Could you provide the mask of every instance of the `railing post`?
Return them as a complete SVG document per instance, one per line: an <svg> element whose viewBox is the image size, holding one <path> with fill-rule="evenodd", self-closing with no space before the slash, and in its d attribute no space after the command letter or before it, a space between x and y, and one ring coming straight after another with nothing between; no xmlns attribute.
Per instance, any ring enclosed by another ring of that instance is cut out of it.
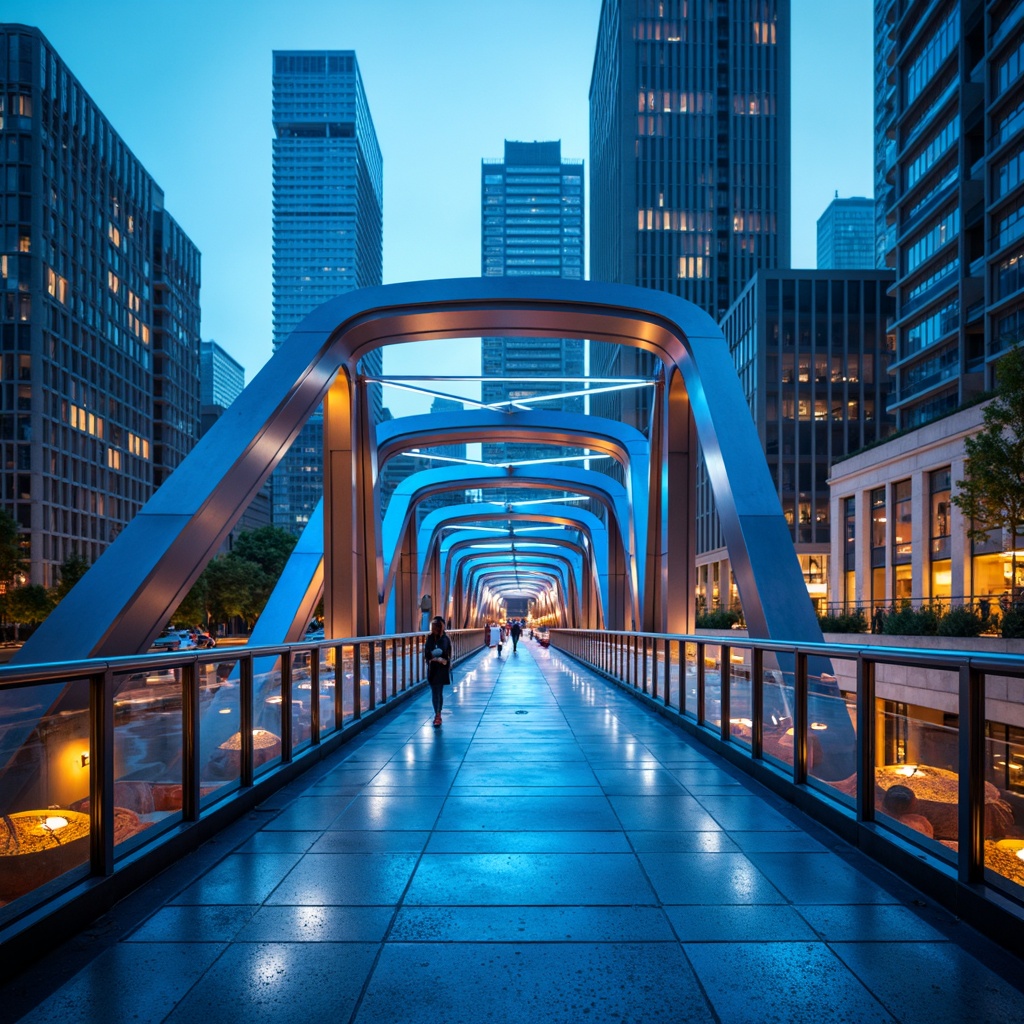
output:
<svg viewBox="0 0 1024 1024"><path fill-rule="evenodd" d="M200 807L200 714L196 667L194 662L181 667L182 709L182 820L188 822L198 820Z"/></svg>
<svg viewBox="0 0 1024 1024"><path fill-rule="evenodd" d="M320 672L320 648L315 648L309 654L310 694L310 713L311 743L318 746L321 741L321 735Z"/></svg>
<svg viewBox="0 0 1024 1024"><path fill-rule="evenodd" d="M807 740L808 718L808 679L807 674L808 662L807 653L797 651L794 656L794 744L793 748L794 758L793 772L794 782L799 785L805 784L807 779L807 764L808 744Z"/></svg>
<svg viewBox="0 0 1024 1024"><path fill-rule="evenodd" d="M876 754L875 715L876 698L875 693L876 666L874 661L861 655L857 659L857 796L856 813L858 821L869 822L875 821L875 778Z"/></svg>
<svg viewBox="0 0 1024 1024"><path fill-rule="evenodd" d="M958 848L958 875L961 882L972 885L982 879L984 860L985 682L984 674L966 664L959 668L959 737Z"/></svg>
<svg viewBox="0 0 1024 1024"><path fill-rule="evenodd" d="M764 674L763 670L764 652L759 648L754 648L751 653L751 755L753 759L759 760L763 758L764 714Z"/></svg>
<svg viewBox="0 0 1024 1024"><path fill-rule="evenodd" d="M731 742L731 647L723 644L720 650L720 736L723 742Z"/></svg>
<svg viewBox="0 0 1024 1024"><path fill-rule="evenodd" d="M292 687L292 664L290 652L285 650L281 655L280 661L281 669L280 673L281 687L281 755L282 763L290 763L292 759L293 740Z"/></svg>
<svg viewBox="0 0 1024 1024"><path fill-rule="evenodd" d="M114 744L113 679L112 672L108 669L89 677L90 691L90 861L92 874L106 877L114 872Z"/></svg>
<svg viewBox="0 0 1024 1024"><path fill-rule="evenodd" d="M252 656L246 656L240 659L239 669L240 753L240 782L243 787L251 787L254 782L253 732L254 728L253 679L254 669Z"/></svg>

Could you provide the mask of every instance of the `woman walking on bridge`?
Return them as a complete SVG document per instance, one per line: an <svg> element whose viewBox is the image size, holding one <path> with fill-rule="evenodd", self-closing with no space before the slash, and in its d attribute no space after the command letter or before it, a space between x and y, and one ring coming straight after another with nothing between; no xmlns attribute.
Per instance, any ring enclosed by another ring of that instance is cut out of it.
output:
<svg viewBox="0 0 1024 1024"><path fill-rule="evenodd" d="M446 635L444 618L437 616L431 620L431 632L427 635L424 645L424 657L427 667L427 679L431 689L433 707L435 714L433 725L438 728L442 723L441 713L443 705L443 687L452 683L450 670L452 649L451 639Z"/></svg>

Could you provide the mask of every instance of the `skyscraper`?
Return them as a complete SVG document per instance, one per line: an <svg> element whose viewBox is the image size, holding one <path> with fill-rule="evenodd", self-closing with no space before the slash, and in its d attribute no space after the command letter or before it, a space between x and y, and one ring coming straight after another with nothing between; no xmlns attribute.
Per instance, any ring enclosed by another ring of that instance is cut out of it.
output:
<svg viewBox="0 0 1024 1024"><path fill-rule="evenodd" d="M873 269L875 265L875 205L873 199L861 197L839 198L838 193L817 221L817 270L842 270Z"/></svg>
<svg viewBox="0 0 1024 1024"><path fill-rule="evenodd" d="M273 283L274 347L279 346L307 313L329 299L356 288L377 285L382 281L382 159L354 51L275 51L273 55L273 206L274 260ZM299 533L322 494L323 420L319 413L309 421L273 475L274 524ZM361 360L363 374L379 377L383 365L380 349ZM370 385L370 398L376 423L383 417L379 385Z"/></svg>
<svg viewBox="0 0 1024 1024"><path fill-rule="evenodd" d="M1004 351L1024 339L1024 156L1024 25L1017 5L987 5L981 0L932 4L915 0L893 6L888 0L877 0L878 46L889 48L894 58L886 80L888 94L876 86L876 102L892 103L887 123L892 137L885 167L890 189L887 262L896 269L895 382L892 406L900 429L919 426L954 411L992 387L995 362Z"/></svg>
<svg viewBox="0 0 1024 1024"><path fill-rule="evenodd" d="M719 0L603 0L590 91L591 159L591 279L640 285L669 291L696 303L717 320L723 315L757 269L788 268L790 257L790 0L753 0L741 4ZM651 358L634 349L594 343L590 352L595 375L651 375ZM645 429L649 392L641 389L619 414Z"/></svg>
<svg viewBox="0 0 1024 1024"><path fill-rule="evenodd" d="M584 238L583 193L583 160L562 158L560 141L528 142L505 141L503 159L484 159L481 168L482 236L481 274L486 277L550 277L581 280L583 276ZM499 380L485 380L482 385L482 401L490 403L527 398L550 391L550 387L527 380L536 377L580 377L584 368L584 343L580 339L504 338L482 338L482 376ZM484 445L484 460L491 461L554 457L550 447L522 444ZM582 398L573 398L539 404L539 409L583 412ZM579 390L570 384L564 390Z"/></svg>
<svg viewBox="0 0 1024 1024"><path fill-rule="evenodd" d="M30 582L51 586L58 566L73 552L93 563L194 445L199 429L199 313L200 253L164 208L163 193L38 28L0 24L0 129L7 172L0 177L0 346L2 365L0 416L0 490L4 507L18 522Z"/></svg>

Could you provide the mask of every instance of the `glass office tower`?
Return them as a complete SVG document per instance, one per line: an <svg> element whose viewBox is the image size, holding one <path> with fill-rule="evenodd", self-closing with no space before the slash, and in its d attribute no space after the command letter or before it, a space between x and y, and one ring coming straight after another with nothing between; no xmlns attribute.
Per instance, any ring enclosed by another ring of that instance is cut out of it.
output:
<svg viewBox="0 0 1024 1024"><path fill-rule="evenodd" d="M382 159L354 51L275 51L273 55L273 306L275 351L308 312L335 296L360 287L379 285L382 280ZM310 420L273 474L274 525L299 533L322 495L323 421L319 412ZM379 377L383 359L380 350L362 359L361 373ZM382 420L380 386L369 386L374 422Z"/></svg>
<svg viewBox="0 0 1024 1024"><path fill-rule="evenodd" d="M790 266L790 20L788 0L753 0L741 4L724 0L603 0L590 90L591 160L591 279L660 288L695 302L718 321L757 269ZM596 375L650 376L651 356L606 344L592 345L591 368ZM625 400L601 403L641 429L646 429L650 392L641 389Z"/></svg>
<svg viewBox="0 0 1024 1024"><path fill-rule="evenodd" d="M25 582L53 586L57 567L73 552L94 563L193 446L199 431L199 251L164 208L161 190L39 30L22 25L0 24L0 324L0 503L17 521L26 565Z"/></svg>
<svg viewBox="0 0 1024 1024"><path fill-rule="evenodd" d="M862 197L841 198L837 195L817 221L817 270L873 269L875 265L875 204L873 199Z"/></svg>
<svg viewBox="0 0 1024 1024"><path fill-rule="evenodd" d="M505 142L503 159L483 159L481 170L482 234L481 274L486 277L547 277L582 280L584 255L583 160L562 158L560 142ZM482 402L491 403L527 398L550 391L552 386L531 384L522 379L533 377L580 377L584 369L584 342L579 339L510 337L482 339L482 376L503 378L482 382ZM557 453L549 446L521 444L484 444L484 460L492 462L554 457ZM583 412L582 397L538 403L539 410ZM568 385L563 390L579 390L580 385Z"/></svg>

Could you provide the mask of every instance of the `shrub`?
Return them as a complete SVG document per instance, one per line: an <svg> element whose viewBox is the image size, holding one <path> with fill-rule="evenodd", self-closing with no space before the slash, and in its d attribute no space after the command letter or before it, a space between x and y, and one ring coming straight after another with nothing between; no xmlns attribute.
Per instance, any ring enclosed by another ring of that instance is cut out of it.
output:
<svg viewBox="0 0 1024 1024"><path fill-rule="evenodd" d="M740 616L735 612L722 609L702 613L696 616L695 623L696 628L711 629L729 629L740 620Z"/></svg>
<svg viewBox="0 0 1024 1024"><path fill-rule="evenodd" d="M977 637L987 625L973 610L968 607L961 605L952 607L943 615L938 624L938 635L953 637Z"/></svg>
<svg viewBox="0 0 1024 1024"><path fill-rule="evenodd" d="M866 617L863 610L858 609L853 612L819 616L819 624L823 632L832 633L865 633L869 631Z"/></svg>
<svg viewBox="0 0 1024 1024"><path fill-rule="evenodd" d="M882 617L882 632L887 635L906 635L929 636L937 635L938 629L938 616L931 608L924 608L917 610L907 605L897 609L892 609L884 613Z"/></svg>
<svg viewBox="0 0 1024 1024"><path fill-rule="evenodd" d="M1003 612L1001 627L1001 634L1003 638L1024 638L1024 611L1014 608L1008 608Z"/></svg>

